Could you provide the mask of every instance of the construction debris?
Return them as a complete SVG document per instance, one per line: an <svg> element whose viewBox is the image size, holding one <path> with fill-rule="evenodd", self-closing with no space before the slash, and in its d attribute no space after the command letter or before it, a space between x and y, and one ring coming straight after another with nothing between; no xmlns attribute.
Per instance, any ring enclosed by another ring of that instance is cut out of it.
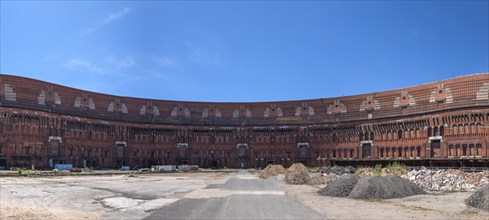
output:
<svg viewBox="0 0 489 220"><path fill-rule="evenodd" d="M349 196L351 192L357 183L360 178L359 176L352 174L348 174L342 176L335 181L332 182L326 186L322 189L318 191L318 193L324 196L337 197L345 197Z"/></svg>
<svg viewBox="0 0 489 220"><path fill-rule="evenodd" d="M489 211L489 185L485 185L485 186L481 188L475 192L469 197L465 200L465 204L466 204L469 206L477 208L484 210Z"/></svg>
<svg viewBox="0 0 489 220"><path fill-rule="evenodd" d="M310 178L308 173L304 171L297 171L293 172L289 172L285 177L285 182L289 184L298 185L307 184L309 183L311 178Z"/></svg>
<svg viewBox="0 0 489 220"><path fill-rule="evenodd" d="M355 173L355 168L351 166L344 166L346 167L340 166L334 166L330 167L321 167L319 172L328 174L332 173L337 175L340 176L347 174L351 174Z"/></svg>
<svg viewBox="0 0 489 220"><path fill-rule="evenodd" d="M308 184L311 185L325 185L330 183L336 180L338 177L337 175L332 173L328 174L322 173L311 173L310 175L309 173L310 180Z"/></svg>
<svg viewBox="0 0 489 220"><path fill-rule="evenodd" d="M271 165L271 164L266 167L266 168L261 171L259 177L263 179L265 179L271 176L276 176L280 174L284 174L286 170L285 169L282 165Z"/></svg>
<svg viewBox="0 0 489 220"><path fill-rule="evenodd" d="M404 179L398 176L394 176L389 176L384 177L378 176L367 176L360 178L348 197L355 199L384 199L401 198L414 195L425 194L426 192L424 191L415 184L406 179Z"/></svg>
<svg viewBox="0 0 489 220"><path fill-rule="evenodd" d="M489 184L489 171L477 172L471 173L467 173L461 170L450 169L444 170L430 170L424 167L419 170L412 170L402 177L406 178L415 183L422 188L426 190L435 191L474 191L485 185Z"/></svg>

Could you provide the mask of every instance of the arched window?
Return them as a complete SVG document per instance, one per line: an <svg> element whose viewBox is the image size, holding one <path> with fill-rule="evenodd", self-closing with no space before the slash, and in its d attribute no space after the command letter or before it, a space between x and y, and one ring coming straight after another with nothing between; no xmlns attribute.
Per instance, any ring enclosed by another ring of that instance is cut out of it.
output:
<svg viewBox="0 0 489 220"><path fill-rule="evenodd" d="M455 125L453 125L452 130L452 134L454 135L458 135L459 134L459 130L457 126Z"/></svg>
<svg viewBox="0 0 489 220"><path fill-rule="evenodd" d="M482 145L481 144L477 144L476 147L476 155L479 156L482 154L481 149L482 151Z"/></svg>
<svg viewBox="0 0 489 220"><path fill-rule="evenodd" d="M476 151L474 144L470 144L469 147L469 152L468 152L470 156L475 156L476 154L475 150Z"/></svg>

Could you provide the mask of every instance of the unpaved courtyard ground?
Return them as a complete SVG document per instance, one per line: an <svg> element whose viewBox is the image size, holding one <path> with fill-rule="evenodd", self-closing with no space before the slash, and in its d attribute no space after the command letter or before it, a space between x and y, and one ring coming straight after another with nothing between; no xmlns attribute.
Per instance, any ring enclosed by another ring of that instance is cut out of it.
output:
<svg viewBox="0 0 489 220"><path fill-rule="evenodd" d="M141 219L148 216L155 210L179 200L185 193L204 188L210 184L223 184L229 178L229 174L217 173L174 173L168 174L137 175L133 178L126 175L107 176L53 177L27 178L17 177L1 177L0 182L0 219Z"/></svg>
<svg viewBox="0 0 489 220"><path fill-rule="evenodd" d="M249 214L249 218L273 219L275 215L279 215L281 210L290 218L302 219L306 216L317 216L327 219L471 219L489 219L489 212L467 207L462 201L472 194L468 192L444 193L433 193L399 199L366 201L343 198L324 197L316 193L322 186L288 185L283 182L283 174L266 180L258 179L256 175L242 171L238 173L184 173L137 175L133 177L118 175L111 176L51 177L26 178L18 177L0 177L0 219L113 219L174 218L195 219L219 218L223 219L238 218L235 213ZM264 201L254 202L256 197ZM301 215L289 214L300 211Z"/></svg>
<svg viewBox="0 0 489 220"><path fill-rule="evenodd" d="M325 186L289 185L285 184L283 181L279 181L289 196L315 211L319 213L326 218L331 219L489 219L489 210L485 211L470 207L464 204L464 200L470 196L473 192L430 192L427 194L396 199L376 200L358 200L346 198L327 197L318 194L317 191ZM279 175L278 180L284 179L284 175Z"/></svg>

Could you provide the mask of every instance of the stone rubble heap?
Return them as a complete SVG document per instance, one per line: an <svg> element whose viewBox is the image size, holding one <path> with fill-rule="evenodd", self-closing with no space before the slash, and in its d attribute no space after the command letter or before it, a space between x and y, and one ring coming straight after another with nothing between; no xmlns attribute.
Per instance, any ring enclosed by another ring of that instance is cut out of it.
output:
<svg viewBox="0 0 489 220"><path fill-rule="evenodd" d="M302 171L294 171L296 172L291 172L286 175L285 178L285 182L288 184L298 185L307 184L311 181L311 179L308 172Z"/></svg>
<svg viewBox="0 0 489 220"><path fill-rule="evenodd" d="M309 173L310 179L311 180L307 183L310 185L325 185L330 183L336 180L339 177L335 174L315 173L311 173L310 175Z"/></svg>
<svg viewBox="0 0 489 220"><path fill-rule="evenodd" d="M342 176L334 181L330 183L320 190L318 192L320 195L332 197L348 197L356 185L360 178L359 176L352 174L348 174Z"/></svg>
<svg viewBox="0 0 489 220"><path fill-rule="evenodd" d="M469 205L470 206L488 211L489 211L489 184L484 186L475 192L468 198L465 200L465 204Z"/></svg>
<svg viewBox="0 0 489 220"><path fill-rule="evenodd" d="M384 177L378 176L365 176L361 177L353 174L349 174L340 177L335 181L327 185L317 192L321 195L333 197L346 197L356 199L382 199L401 198L414 195L425 194L425 192L415 184L406 179L404 179L398 176L388 176Z"/></svg>
<svg viewBox="0 0 489 220"><path fill-rule="evenodd" d="M477 172L471 173L465 172L461 170L450 169L430 170L424 167L419 170L412 170L402 177L408 179L416 184L425 190L436 191L474 191L485 185L489 183L489 171Z"/></svg>
<svg viewBox="0 0 489 220"><path fill-rule="evenodd" d="M412 182L406 179L402 178L398 176L391 175L386 177L378 176L365 176L360 178L355 186L352 190L348 197L348 198L359 199L383 199L402 198L415 195L426 194L422 189Z"/></svg>
<svg viewBox="0 0 489 220"><path fill-rule="evenodd" d="M337 179L337 175L333 173L328 174L324 173L316 172L310 173L307 167L300 163L295 163L290 167L288 168L286 174L285 178L285 182L288 184L300 185L304 184L311 185L324 185L329 183Z"/></svg>
<svg viewBox="0 0 489 220"><path fill-rule="evenodd" d="M347 174L351 174L355 173L355 168L351 166L331 166L327 167L321 167L319 172L328 174L332 173L337 175L340 176Z"/></svg>

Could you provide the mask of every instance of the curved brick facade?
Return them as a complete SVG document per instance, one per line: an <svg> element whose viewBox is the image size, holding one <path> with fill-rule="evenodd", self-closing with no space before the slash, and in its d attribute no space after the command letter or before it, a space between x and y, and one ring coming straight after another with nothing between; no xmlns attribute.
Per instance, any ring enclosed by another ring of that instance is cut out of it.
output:
<svg viewBox="0 0 489 220"><path fill-rule="evenodd" d="M312 166L324 165L331 162L340 164L385 163L395 160L414 165L479 165L488 166L489 149L489 73L459 77L397 90L352 96L293 101L246 103L185 102L114 96L75 89L41 81L16 76L0 75L0 132L0 166L28 166L47 167L56 163L72 163L76 166L113 167L124 165L143 167L154 164L196 164L203 167L263 167L270 163L279 163L287 166L299 161Z"/></svg>

